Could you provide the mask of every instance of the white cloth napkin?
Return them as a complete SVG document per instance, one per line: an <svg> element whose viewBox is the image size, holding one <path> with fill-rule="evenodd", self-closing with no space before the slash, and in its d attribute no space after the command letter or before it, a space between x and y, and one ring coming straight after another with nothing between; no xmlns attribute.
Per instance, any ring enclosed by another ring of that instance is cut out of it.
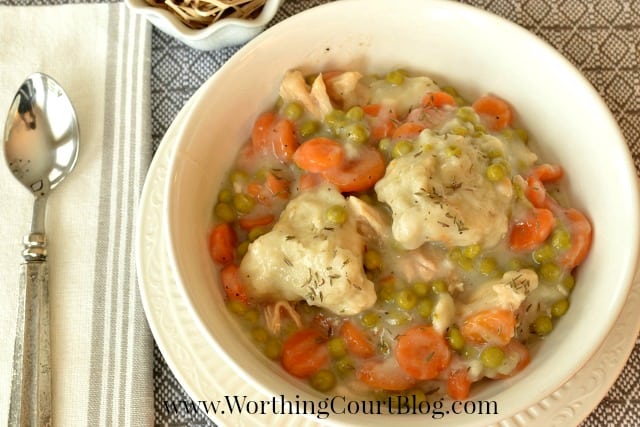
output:
<svg viewBox="0 0 640 427"><path fill-rule="evenodd" d="M48 73L61 84L73 102L80 121L81 143L76 169L51 195L48 202L46 230L47 234L51 315L53 426L143 426L153 424L152 338L146 322L137 287L132 237L138 200L151 155L149 108L150 27L140 19L131 15L122 3L0 7L0 130L14 94L26 76L37 71ZM0 398L0 425L7 425L17 307L17 287L23 235L29 232L33 196L4 167L0 165Z"/></svg>

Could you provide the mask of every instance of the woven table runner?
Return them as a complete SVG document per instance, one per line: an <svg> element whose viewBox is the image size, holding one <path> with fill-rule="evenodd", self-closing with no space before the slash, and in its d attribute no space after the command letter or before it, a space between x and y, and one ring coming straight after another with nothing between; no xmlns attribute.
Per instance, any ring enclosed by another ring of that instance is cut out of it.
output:
<svg viewBox="0 0 640 427"><path fill-rule="evenodd" d="M638 54L640 50L640 2L636 0L619 1L543 0L463 0L462 2L499 15L524 27L551 44L579 69L600 93L615 116L630 147L637 170L640 170L640 82ZM177 114L194 92L229 58L238 50L239 46L208 52L197 51L154 29L152 33L151 98L152 135L154 152ZM582 427L609 426L640 426L640 345L636 342L632 355L615 384L592 414L582 423ZM167 412L164 402L190 400L164 361L157 346L154 353L155 417L157 426L210 426L214 424L202 413ZM308 8L329 2L321 0L286 0L271 25Z"/></svg>

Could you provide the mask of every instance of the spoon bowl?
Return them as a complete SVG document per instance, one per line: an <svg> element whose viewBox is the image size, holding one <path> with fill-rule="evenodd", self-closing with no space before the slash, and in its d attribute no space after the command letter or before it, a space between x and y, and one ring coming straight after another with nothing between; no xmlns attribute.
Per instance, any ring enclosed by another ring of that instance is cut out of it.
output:
<svg viewBox="0 0 640 427"><path fill-rule="evenodd" d="M51 191L55 189L74 168L77 161L79 142L79 129L76 113L68 97L60 85L50 76L39 72L31 75L22 83L11 104L5 126L3 142L5 160L16 179L32 193L35 199L30 233L25 237L23 255L25 261L20 267L18 318L14 351L13 377L10 401L9 425L23 426L32 425L51 426L51 379L50 358L48 278L45 226L46 202Z"/></svg>

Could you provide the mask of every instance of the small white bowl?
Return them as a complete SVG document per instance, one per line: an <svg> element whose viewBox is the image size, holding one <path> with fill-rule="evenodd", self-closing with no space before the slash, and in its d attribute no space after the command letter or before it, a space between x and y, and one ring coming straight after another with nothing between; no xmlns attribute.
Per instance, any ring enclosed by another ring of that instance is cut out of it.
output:
<svg viewBox="0 0 640 427"><path fill-rule="evenodd" d="M263 31L268 22L273 19L283 0L266 0L259 15L252 19L223 18L202 29L193 29L181 22L175 14L166 9L150 5L144 0L125 0L125 4L135 13L142 16L159 29L181 41L190 47L201 50L211 50L233 45L245 43Z"/></svg>
<svg viewBox="0 0 640 427"><path fill-rule="evenodd" d="M453 426L476 426L497 423L537 404L566 382L595 353L618 317L632 282L638 256L640 216L636 174L629 150L610 111L587 80L553 48L519 26L481 10L452 1L404 0L400 3L392 0L350 0L334 2L306 11L273 26L243 47L202 87L203 95L186 116L171 159L165 191L165 236L175 277L194 319L214 349L222 355L236 373L267 396L285 396L292 400L322 400L324 396L290 376L259 352L226 309L217 271L207 253L207 238L215 196L241 145L248 140L255 117L273 105L285 70L300 69L305 73L338 69L375 73L397 68L424 73L455 87L470 99L490 91L510 101L523 125L537 142L544 158L561 164L565 170L572 204L587 214L593 223L594 234L591 252L579 271L571 308L552 332L533 352L530 366L509 380L490 382L472 390L472 399L490 399L498 402L499 414L445 416L441 421ZM439 421L427 416L368 416L361 414L334 414L325 421L345 425L387 426L396 423L413 427ZM522 417L535 417L535 412L528 412Z"/></svg>

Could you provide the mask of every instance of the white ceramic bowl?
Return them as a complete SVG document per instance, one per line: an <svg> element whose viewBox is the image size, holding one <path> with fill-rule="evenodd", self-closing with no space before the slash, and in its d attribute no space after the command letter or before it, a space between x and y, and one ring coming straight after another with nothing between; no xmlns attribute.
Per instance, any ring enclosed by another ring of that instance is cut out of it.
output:
<svg viewBox="0 0 640 427"><path fill-rule="evenodd" d="M211 50L233 45L245 43L263 31L268 22L272 20L283 0L266 0L264 5L259 15L253 19L223 18L202 29L196 29L190 28L178 19L176 15L168 10L150 5L144 0L125 0L125 4L135 13L141 15L160 30L176 38L191 47L201 50Z"/></svg>
<svg viewBox="0 0 640 427"><path fill-rule="evenodd" d="M211 345L223 355L231 368L266 395L321 399L320 395L270 362L257 351L226 310L216 271L207 253L207 232L216 193L241 144L248 140L252 123L259 113L273 105L284 71L297 67L307 73L328 69L357 69L373 72L399 68L426 73L441 82L449 82L470 99L490 91L511 101L522 124L537 141L546 159L559 162L565 168L573 204L588 214L595 228L591 254L580 268L577 286L573 293L571 309L533 354L531 365L512 379L487 383L473 390L472 398L497 400L499 415L453 415L442 418L450 425L487 425L531 407L559 387L586 362L606 336L621 309L632 280L638 253L639 206L635 171L629 152L613 117L595 91L571 64L545 43L522 28L490 14L452 1L402 0L402 7L392 0L351 0L332 3L299 14L274 26L247 44L203 87L204 94L186 118L171 161L166 192L166 232L172 267L192 313ZM399 419L395 416L346 415L329 416L328 421L340 424L387 425ZM425 425L425 417L405 416L402 425Z"/></svg>

